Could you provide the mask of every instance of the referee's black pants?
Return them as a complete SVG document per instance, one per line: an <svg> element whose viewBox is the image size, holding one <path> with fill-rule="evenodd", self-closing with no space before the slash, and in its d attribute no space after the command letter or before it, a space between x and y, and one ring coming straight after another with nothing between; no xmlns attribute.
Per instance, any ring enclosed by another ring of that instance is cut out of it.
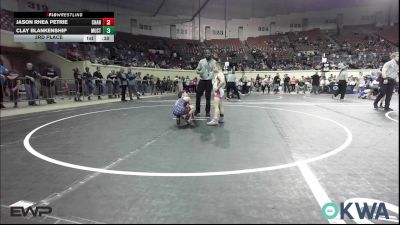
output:
<svg viewBox="0 0 400 225"><path fill-rule="evenodd" d="M338 83L338 89L336 93L334 95L335 97L339 95L339 94L341 95L340 99L344 99L345 94L346 92L347 86L347 82L344 80L339 80Z"/></svg>
<svg viewBox="0 0 400 225"><path fill-rule="evenodd" d="M391 78L387 78L388 82L387 84L382 84L382 85L379 91L379 95L376 98L373 105L377 107L378 102L380 101L382 97L386 95L385 104L385 110L388 110L390 105L391 98L394 90L395 84L395 80Z"/></svg>
<svg viewBox="0 0 400 225"><path fill-rule="evenodd" d="M210 109L211 109L210 105L212 86L212 81L210 80L200 80L198 84L196 95L196 112L194 113L200 113L200 110L201 98L205 90L206 104L206 114L210 114Z"/></svg>

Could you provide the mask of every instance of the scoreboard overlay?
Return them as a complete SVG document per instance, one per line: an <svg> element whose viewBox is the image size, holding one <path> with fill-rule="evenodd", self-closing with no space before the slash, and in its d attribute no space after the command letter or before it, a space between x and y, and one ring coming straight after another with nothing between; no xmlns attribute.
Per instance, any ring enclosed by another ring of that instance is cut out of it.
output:
<svg viewBox="0 0 400 225"><path fill-rule="evenodd" d="M14 41L17 42L114 42L115 27L114 12L14 12Z"/></svg>

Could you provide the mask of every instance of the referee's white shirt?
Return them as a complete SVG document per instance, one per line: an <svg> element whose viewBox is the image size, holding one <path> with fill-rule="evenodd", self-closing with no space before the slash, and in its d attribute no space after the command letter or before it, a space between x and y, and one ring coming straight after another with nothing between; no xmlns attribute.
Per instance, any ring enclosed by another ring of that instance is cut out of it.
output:
<svg viewBox="0 0 400 225"><path fill-rule="evenodd" d="M398 76L399 70L399 66L395 59L392 59L384 64L382 68L382 77L385 78L389 78L396 79Z"/></svg>
<svg viewBox="0 0 400 225"><path fill-rule="evenodd" d="M338 81L341 80L347 81L348 79L348 74L347 70L341 70L337 78Z"/></svg>

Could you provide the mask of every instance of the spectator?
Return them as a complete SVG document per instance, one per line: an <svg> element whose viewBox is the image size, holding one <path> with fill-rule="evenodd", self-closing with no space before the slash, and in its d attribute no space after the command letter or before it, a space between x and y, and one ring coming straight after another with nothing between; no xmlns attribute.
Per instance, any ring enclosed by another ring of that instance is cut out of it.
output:
<svg viewBox="0 0 400 225"><path fill-rule="evenodd" d="M293 91L294 93L296 85L296 80L295 76L292 76L291 81L290 79L291 91Z"/></svg>
<svg viewBox="0 0 400 225"><path fill-rule="evenodd" d="M125 97L128 84L127 77L126 73L124 72L124 68L120 68L120 70L117 74L117 78L118 77L120 81L121 93L121 101L125 102L127 101Z"/></svg>
<svg viewBox="0 0 400 225"><path fill-rule="evenodd" d="M41 77L40 74L33 69L33 64L31 63L27 63L26 66L26 68L23 73L22 77L24 78L21 82L25 85L25 89L28 100L29 105L32 106L37 106L35 100L37 97L37 92L36 81Z"/></svg>
<svg viewBox="0 0 400 225"><path fill-rule="evenodd" d="M196 76L192 81L193 88L193 92L196 93L197 91L198 80Z"/></svg>
<svg viewBox="0 0 400 225"><path fill-rule="evenodd" d="M144 93L148 92L149 82L149 74L146 74L143 78L142 82L143 90L143 96L144 94Z"/></svg>
<svg viewBox="0 0 400 225"><path fill-rule="evenodd" d="M6 80L8 83L9 88L10 92L10 101L13 101L14 103L14 108L17 108L18 106L19 93L19 89L22 83L21 81L21 77L17 74L12 72L8 72L7 74L6 72Z"/></svg>
<svg viewBox="0 0 400 225"><path fill-rule="evenodd" d="M242 84L242 94L247 94L249 92L247 84L248 83L248 79L244 71L242 71L242 76L240 80Z"/></svg>
<svg viewBox="0 0 400 225"><path fill-rule="evenodd" d="M41 77L43 96L47 102L47 104L51 104L55 103L53 89L55 82L58 78L58 74L57 73L54 69L52 65L49 65L43 76Z"/></svg>
<svg viewBox="0 0 400 225"><path fill-rule="evenodd" d="M284 83L284 93L289 93L290 95L290 83L289 85L290 81L290 78L287 73L286 75L285 73L284 77L284 81L283 79Z"/></svg>
<svg viewBox="0 0 400 225"><path fill-rule="evenodd" d="M68 82L67 80L63 80L63 95L65 96L69 96L69 100L70 98L70 92ZM64 99L64 97L61 97L61 99Z"/></svg>
<svg viewBox="0 0 400 225"><path fill-rule="evenodd" d="M228 101L230 97L230 93L232 89L234 93L240 101L240 96L238 90L236 86L236 81L235 70L233 69L229 71L226 80L227 80L227 84L226 88L227 88L226 94L226 98Z"/></svg>
<svg viewBox="0 0 400 225"><path fill-rule="evenodd" d="M183 77L178 77L178 92L179 92L183 91L183 87L184 79Z"/></svg>
<svg viewBox="0 0 400 225"><path fill-rule="evenodd" d="M155 86L155 93L157 96L159 92L161 94L163 93L161 87L161 80L158 76L156 79Z"/></svg>
<svg viewBox="0 0 400 225"><path fill-rule="evenodd" d="M317 72L312 76L311 77L312 82L311 80L312 88L311 93L318 94L319 94L318 92L320 84L320 77Z"/></svg>
<svg viewBox="0 0 400 225"><path fill-rule="evenodd" d="M87 88L88 92L88 100L91 100L91 97L93 97L93 92L95 87L93 83L93 75L90 73L89 68L90 67L85 67L85 72L83 74L83 79L85 80L85 84Z"/></svg>
<svg viewBox="0 0 400 225"><path fill-rule="evenodd" d="M104 90L103 83L103 76L100 71L100 67L96 67L96 70L93 75L95 79L95 83L98 94L98 100L100 100L102 95L103 95Z"/></svg>
<svg viewBox="0 0 400 225"><path fill-rule="evenodd" d="M307 87L306 86L304 78L302 77L298 82L297 80L296 91L298 95L300 91L303 91L303 94L307 93L306 92Z"/></svg>
<svg viewBox="0 0 400 225"><path fill-rule="evenodd" d="M108 97L110 98L114 97L118 97L119 99L119 92L118 94L119 88L119 83L117 79L118 78L116 72L115 74L115 70L111 70L110 74L108 74L106 84L107 82L108 90Z"/></svg>
<svg viewBox="0 0 400 225"><path fill-rule="evenodd" d="M140 94L141 92L143 96L144 95L144 91L143 84L141 76L141 72L138 72L136 78L137 90Z"/></svg>
<svg viewBox="0 0 400 225"><path fill-rule="evenodd" d="M130 100L134 100L132 98L132 92L136 96L138 100L140 99L139 95L137 91L137 87L136 74L132 72L131 68L129 68L128 71L127 75L128 83L128 89Z"/></svg>
<svg viewBox="0 0 400 225"><path fill-rule="evenodd" d="M0 108L5 108L4 104L3 103L4 94L3 93L5 89L6 77L9 72L7 68L3 66L3 63L1 59L0 61Z"/></svg>
<svg viewBox="0 0 400 225"><path fill-rule="evenodd" d="M272 87L273 85L273 81L269 75L265 80L264 78L266 85L268 95L269 94L270 94L271 85Z"/></svg>
<svg viewBox="0 0 400 225"><path fill-rule="evenodd" d="M75 92L76 94L74 98L75 101L82 101L81 99L81 95L83 90L82 83L82 75L79 70L79 68L75 68L73 69L74 75L73 73L75 84Z"/></svg>
<svg viewBox="0 0 400 225"><path fill-rule="evenodd" d="M279 92L279 88L281 81L281 77L280 79L279 73L277 73L273 80L273 88L274 94L276 94Z"/></svg>
<svg viewBox="0 0 400 225"><path fill-rule="evenodd" d="M152 95L154 91L155 83L154 76L152 75L150 75L148 80L150 92L151 96Z"/></svg>

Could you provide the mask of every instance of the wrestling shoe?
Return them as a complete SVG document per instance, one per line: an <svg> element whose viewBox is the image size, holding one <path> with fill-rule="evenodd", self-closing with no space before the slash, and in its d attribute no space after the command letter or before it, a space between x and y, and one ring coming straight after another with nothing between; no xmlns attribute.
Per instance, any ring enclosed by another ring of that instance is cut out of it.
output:
<svg viewBox="0 0 400 225"><path fill-rule="evenodd" d="M206 123L207 125L212 126L217 126L219 123L215 120L214 119L212 120L211 121Z"/></svg>

